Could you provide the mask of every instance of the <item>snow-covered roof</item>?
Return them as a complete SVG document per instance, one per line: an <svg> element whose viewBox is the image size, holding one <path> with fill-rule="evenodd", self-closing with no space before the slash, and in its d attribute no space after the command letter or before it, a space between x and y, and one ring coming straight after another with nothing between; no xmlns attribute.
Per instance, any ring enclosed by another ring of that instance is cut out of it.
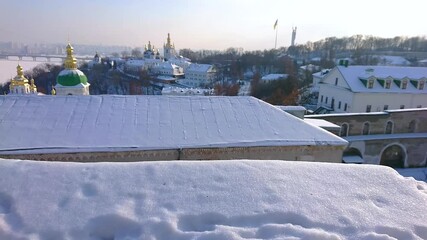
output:
<svg viewBox="0 0 427 240"><path fill-rule="evenodd" d="M284 111L293 115L299 118L303 119L306 112L306 108L302 106L290 106L276 105L276 107L277 107L283 111Z"/></svg>
<svg viewBox="0 0 427 240"><path fill-rule="evenodd" d="M85 74L81 71L78 69L64 69L57 75L59 76L72 75L85 76Z"/></svg>
<svg viewBox="0 0 427 240"><path fill-rule="evenodd" d="M320 69L320 66L311 64L306 65L300 66L300 69L303 70L310 71L314 71Z"/></svg>
<svg viewBox="0 0 427 240"><path fill-rule="evenodd" d="M6 138L0 142L0 152L48 149L53 152L94 151L107 151L113 149L133 150L220 147L279 146L307 145L347 145L346 141L322 129L310 125L265 102L252 97L241 96L237 97L215 96L211 97L199 96L186 97L182 96L139 96L93 95L90 96L0 96L0 131Z"/></svg>
<svg viewBox="0 0 427 240"><path fill-rule="evenodd" d="M168 60L168 61L173 62L178 62L187 63L191 64L191 60L188 58L181 56L175 56L169 59Z"/></svg>
<svg viewBox="0 0 427 240"><path fill-rule="evenodd" d="M162 90L162 95L198 95L203 96L208 95L212 95L213 89L192 88L188 88L172 87L164 87Z"/></svg>
<svg viewBox="0 0 427 240"><path fill-rule="evenodd" d="M394 80L401 80L407 78L411 80L417 81L423 79L427 79L427 67L409 67L387 66L337 66L336 69L343 75L344 79L350 87L353 92L382 92L399 93L422 94L427 94L427 87L421 90L416 88L412 83L408 82L406 89L401 89L393 80L389 89L385 88L377 81L374 81L374 84L372 88L367 88L361 80L362 79L367 79L371 77L375 77L378 81L378 79L383 80L390 77Z"/></svg>
<svg viewBox="0 0 427 240"><path fill-rule="evenodd" d="M305 115L305 118L318 118L333 117L337 117L344 116L342 117L357 116L369 116L384 115L388 115L388 113L386 112L373 112L365 113L367 112L364 112L360 113L335 113L321 114L317 114Z"/></svg>
<svg viewBox="0 0 427 240"><path fill-rule="evenodd" d="M203 64L191 63L186 70L186 72L195 72L204 73L212 71L213 65L207 64Z"/></svg>
<svg viewBox="0 0 427 240"><path fill-rule="evenodd" d="M408 108L404 109L390 109L385 111L391 113L397 112L395 113L400 112L407 112L422 111L427 111L427 108Z"/></svg>
<svg viewBox="0 0 427 240"><path fill-rule="evenodd" d="M427 133L398 133L396 134L382 134L362 135L357 135L344 137L344 139L348 140L349 142L358 141L376 140L391 139L411 139L422 138L427 139Z"/></svg>
<svg viewBox="0 0 427 240"><path fill-rule="evenodd" d="M283 105L275 105L275 106L284 111L306 111L306 108L302 106L293 106L285 105L287 106Z"/></svg>
<svg viewBox="0 0 427 240"><path fill-rule="evenodd" d="M323 114L319 114L305 115L305 118L315 118L334 117L341 117L360 116L372 116L383 115L387 115L390 113L406 112L421 111L427 111L427 108L409 108L405 109L392 109L379 112L373 112L365 113L367 112L357 113L341 113Z"/></svg>
<svg viewBox="0 0 427 240"><path fill-rule="evenodd" d="M137 66L144 66L145 64L145 60L128 60L127 62L126 60L126 65Z"/></svg>
<svg viewBox="0 0 427 240"><path fill-rule="evenodd" d="M315 119L305 118L304 120L305 122L313 125L330 131L330 130L334 130L338 131L342 128L341 127L335 124L330 122L323 119Z"/></svg>
<svg viewBox="0 0 427 240"><path fill-rule="evenodd" d="M411 64L408 60L403 57L399 56L390 56L382 55L380 56L375 56L378 60L378 65L395 65L406 66Z"/></svg>
<svg viewBox="0 0 427 240"><path fill-rule="evenodd" d="M186 239L236 240L247 239L344 239L348 240L389 239L407 239L416 240L427 239L427 184L400 175L393 169L385 166L275 161L209 161L189 162L185 161L120 163L74 163L23 161L0 159L0 209L1 225L0 238L12 240L25 239L77 239L81 240L98 239L155 239L159 240Z"/></svg>
<svg viewBox="0 0 427 240"><path fill-rule="evenodd" d="M176 80L176 78L171 76L159 75L155 77L157 78L155 79L167 81L171 81Z"/></svg>
<svg viewBox="0 0 427 240"><path fill-rule="evenodd" d="M164 62L160 63L157 67L156 65L156 68L163 69L169 69L171 70L179 68L177 69L181 68L180 67L176 65L169 62Z"/></svg>
<svg viewBox="0 0 427 240"><path fill-rule="evenodd" d="M264 81L272 81L282 79L284 79L288 77L288 74L269 74L262 77L263 82Z"/></svg>
<svg viewBox="0 0 427 240"><path fill-rule="evenodd" d="M312 74L312 76L321 78L325 76L331 69L324 69L320 71Z"/></svg>

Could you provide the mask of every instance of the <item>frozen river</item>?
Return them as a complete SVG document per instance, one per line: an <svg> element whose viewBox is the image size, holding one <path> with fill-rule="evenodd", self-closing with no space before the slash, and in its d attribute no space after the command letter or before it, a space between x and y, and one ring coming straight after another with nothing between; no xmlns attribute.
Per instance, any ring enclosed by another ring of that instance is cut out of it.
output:
<svg viewBox="0 0 427 240"><path fill-rule="evenodd" d="M5 83L15 76L16 76L16 68L18 64L18 63L23 67L24 71L30 70L36 66L40 64L48 63L55 64L60 64L62 63L60 59L53 61L49 62L45 61L28 61L22 60L24 61L13 60L9 60L1 59L0 62L0 84L4 84Z"/></svg>

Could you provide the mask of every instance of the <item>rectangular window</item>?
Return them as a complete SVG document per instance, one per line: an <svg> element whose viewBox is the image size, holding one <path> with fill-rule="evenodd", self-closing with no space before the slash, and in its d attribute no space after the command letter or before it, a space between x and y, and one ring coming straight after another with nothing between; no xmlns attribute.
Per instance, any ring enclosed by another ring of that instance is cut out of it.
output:
<svg viewBox="0 0 427 240"><path fill-rule="evenodd" d="M386 109L387 111L389 106L388 105L384 105L383 111L384 110L385 111Z"/></svg>
<svg viewBox="0 0 427 240"><path fill-rule="evenodd" d="M406 107L404 105L400 105L400 109L404 109Z"/></svg>
<svg viewBox="0 0 427 240"><path fill-rule="evenodd" d="M407 87L407 80L404 80L402 83L402 89L406 89Z"/></svg>
<svg viewBox="0 0 427 240"><path fill-rule="evenodd" d="M321 95L321 99L320 101L322 104L323 100L323 95Z"/></svg>
<svg viewBox="0 0 427 240"><path fill-rule="evenodd" d="M367 105L366 110L366 112L371 112L371 105Z"/></svg>
<svg viewBox="0 0 427 240"><path fill-rule="evenodd" d="M345 103L344 107L344 111L347 111L347 103Z"/></svg>
<svg viewBox="0 0 427 240"><path fill-rule="evenodd" d="M391 80L386 80L385 88L388 89L390 89L391 84Z"/></svg>
<svg viewBox="0 0 427 240"><path fill-rule="evenodd" d="M335 85L339 84L338 83L338 78L336 78L335 81Z"/></svg>
<svg viewBox="0 0 427 240"><path fill-rule="evenodd" d="M368 83L368 88L373 88L374 82L374 80L369 80Z"/></svg>
<svg viewBox="0 0 427 240"><path fill-rule="evenodd" d="M420 81L419 84L419 90L423 90L424 88L425 82L424 81Z"/></svg>
<svg viewBox="0 0 427 240"><path fill-rule="evenodd" d="M339 101L338 105L338 109L341 109L341 101Z"/></svg>
<svg viewBox="0 0 427 240"><path fill-rule="evenodd" d="M325 102L327 105L328 101L328 97L327 96Z"/></svg>

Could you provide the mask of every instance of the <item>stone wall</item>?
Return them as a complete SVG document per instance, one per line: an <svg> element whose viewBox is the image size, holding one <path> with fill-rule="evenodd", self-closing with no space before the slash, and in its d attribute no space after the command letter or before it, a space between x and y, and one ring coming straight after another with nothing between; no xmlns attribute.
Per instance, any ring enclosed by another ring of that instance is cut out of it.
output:
<svg viewBox="0 0 427 240"><path fill-rule="evenodd" d="M380 164L382 154L387 147L391 146L396 145L401 147L405 153L404 160L404 167L427 167L427 151L426 153L427 146L427 142L424 138L423 142L419 139L382 139L380 140L375 140L355 141L350 143L348 149L354 148L359 150L362 154L365 163L370 164Z"/></svg>
<svg viewBox="0 0 427 240"><path fill-rule="evenodd" d="M68 153L53 153L31 154L0 155L0 158L51 161L74 162L123 162L144 161L177 160L220 160L243 159L272 160L307 161L324 162L341 162L343 149L344 151L345 146L282 146L260 147L241 147L219 148L195 148L183 149L161 150L122 151L120 152L90 152Z"/></svg>
<svg viewBox="0 0 427 240"><path fill-rule="evenodd" d="M416 123L415 133L427 132L427 108L420 109L403 111L394 111L373 113L365 114L367 113L353 114L330 114L311 116L306 116L307 118L324 119L340 126L341 126L346 122L349 126L348 136L362 135L363 125L367 121L370 125L370 134L384 134L387 122L390 121L393 123L393 133L410 133L409 123L414 120Z"/></svg>
<svg viewBox="0 0 427 240"><path fill-rule="evenodd" d="M365 163L372 164L380 164L385 150L392 145L402 149L404 153L402 157L404 167L423 167L427 166L426 160L427 156L427 108L422 109L402 110L396 110L374 113L346 114L330 114L310 116L305 116L308 118L323 119L338 125L343 129L343 124L348 124L348 138L342 135L343 131L334 134L342 136L350 142L344 154L355 149L359 151ZM369 134L362 135L364 123L369 123ZM387 122L391 122L393 127L391 133L386 133Z"/></svg>

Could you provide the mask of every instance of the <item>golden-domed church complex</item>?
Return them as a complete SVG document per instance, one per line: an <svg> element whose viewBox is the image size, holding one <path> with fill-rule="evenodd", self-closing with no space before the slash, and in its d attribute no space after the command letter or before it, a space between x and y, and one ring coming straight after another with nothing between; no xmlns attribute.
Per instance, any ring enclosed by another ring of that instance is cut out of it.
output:
<svg viewBox="0 0 427 240"><path fill-rule="evenodd" d="M34 79L31 79L29 84L29 80L24 76L23 68L18 64L17 69L17 74L13 79L12 77L11 82L9 86L9 94L21 95L32 94L37 94L37 88L35 84L34 83Z"/></svg>

